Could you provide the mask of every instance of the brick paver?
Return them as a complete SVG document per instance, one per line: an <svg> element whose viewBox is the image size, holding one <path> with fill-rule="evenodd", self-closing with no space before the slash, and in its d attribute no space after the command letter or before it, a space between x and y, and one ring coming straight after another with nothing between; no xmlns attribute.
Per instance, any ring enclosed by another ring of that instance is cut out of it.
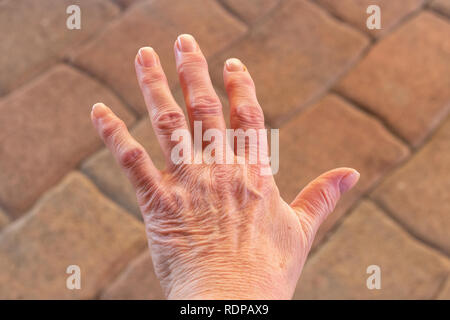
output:
<svg viewBox="0 0 450 320"><path fill-rule="evenodd" d="M231 8L241 19L248 23L253 23L270 12L276 7L280 0L248 0L244 1L240 0L222 0L225 4Z"/></svg>
<svg viewBox="0 0 450 320"><path fill-rule="evenodd" d="M150 299L152 300L165 298L161 287L159 281L154 273L152 261L148 249L142 255L135 259L117 279L117 280L106 289L101 296L101 299L136 299L141 300Z"/></svg>
<svg viewBox="0 0 450 320"><path fill-rule="evenodd" d="M384 214L371 202L365 201L355 209L326 244L322 247L307 261L293 298L300 299L429 299L434 297L450 271L450 265L447 259L414 239ZM367 278L371 275L366 273L367 267L374 264L381 268L381 290L369 290L366 285Z"/></svg>
<svg viewBox="0 0 450 320"><path fill-rule="evenodd" d="M324 235L355 201L390 169L408 155L408 151L406 147L390 134L373 118L357 110L335 95L329 95L302 113L280 129L280 169L275 178L285 200L289 202L293 200L302 187L325 171L342 166L356 168L361 174L360 180L353 190L342 198L336 209L322 226L317 237L316 242L320 241Z"/></svg>
<svg viewBox="0 0 450 320"><path fill-rule="evenodd" d="M126 8L130 6L138 3L145 0L111 0L119 4L121 7Z"/></svg>
<svg viewBox="0 0 450 320"><path fill-rule="evenodd" d="M446 15L450 16L450 0L435 0L430 3L432 8Z"/></svg>
<svg viewBox="0 0 450 320"><path fill-rule="evenodd" d="M386 37L368 54L366 58L345 77L338 85L338 90L344 94L383 118L397 132L413 145L419 145L435 126L441 121L448 111L450 106L450 66L449 62L450 50L450 42L447 37L450 32L450 23L430 12L424 12L406 23L392 34Z"/></svg>
<svg viewBox="0 0 450 320"><path fill-rule="evenodd" d="M214 80L216 84L223 86L222 73L224 61L230 57L240 58L248 68L256 84L259 101L265 112L266 118L271 125L276 127L286 114L303 105L322 91L333 82L336 77L358 57L367 44L367 39L358 33L332 18L323 10L306 1L284 1L281 6L270 18L267 22L257 27L245 40L240 42L219 56L211 67Z"/></svg>
<svg viewBox="0 0 450 320"><path fill-rule="evenodd" d="M9 221L8 217L7 216L4 212L0 210L0 229L2 229Z"/></svg>
<svg viewBox="0 0 450 320"><path fill-rule="evenodd" d="M214 1L206 0L168 0L166 1L150 1L131 7L120 20L108 27L101 36L86 47L75 57L75 63L83 68L88 70L104 81L140 113L145 113L145 105L137 83L134 67L134 60L138 49L143 46L153 46L159 54L161 62L164 67L169 82L172 88L178 83L174 59L173 46L178 34L185 33L192 33L201 45L203 53L208 57L224 48L230 43L245 32L245 26L226 12L223 8ZM191 12L187 16L186 12Z"/></svg>
<svg viewBox="0 0 450 320"><path fill-rule="evenodd" d="M87 160L82 164L82 169L99 187L106 194L116 201L125 208L131 212L137 217L141 218L140 210L136 200L135 192L125 175L121 171L113 157L109 151L105 149L99 152ZM155 165L160 169L164 169L165 165L165 161L148 117L144 117L139 123L130 130L131 134L141 143L150 155ZM219 90L217 90L219 97L222 102L224 110L224 115L229 126L229 110L227 106L226 99ZM181 89L175 91L174 96L179 105L185 110L183 97Z"/></svg>
<svg viewBox="0 0 450 320"><path fill-rule="evenodd" d="M56 188L50 192L32 209L28 215L3 232L0 239L0 299L43 299L94 298L100 288L104 287L123 267L126 262L144 250L146 243L145 232L142 224L101 195L98 191L85 177L78 173L72 173ZM69 265L78 265L81 270L81 290L68 290L66 286L66 270Z"/></svg>
<svg viewBox="0 0 450 320"><path fill-rule="evenodd" d="M341 0L337 1L333 0L315 0L322 5L335 15L353 25L362 31L370 34L376 37L379 37L386 33L406 17L421 7L426 0L403 0L399 1L385 0L379 0L375 1L371 0ZM380 7L381 17L381 29L369 30L366 23L370 15L365 12L370 5L377 5Z"/></svg>
<svg viewBox="0 0 450 320"><path fill-rule="evenodd" d="M37 1L16 0L12 1L0 1L0 28L2 35L0 43L0 85L0 96L24 83L45 70L64 56L69 51L99 31L103 26L116 17L119 11L118 7L108 0L41 0ZM66 12L66 7L74 4L79 5L81 10L82 22L80 30L69 30L66 26L66 21L69 16Z"/></svg>
<svg viewBox="0 0 450 320"><path fill-rule="evenodd" d="M120 102L113 94L100 84L75 70L64 65L58 65L43 76L5 98L0 103L0 152L1 156L0 185L0 203L13 216L17 216L29 207L42 193L53 185L84 158L101 146L101 142L92 126L90 118L90 109L95 102L103 101L112 107L121 117L125 122L130 124L133 120L133 116L127 112Z"/></svg>
<svg viewBox="0 0 450 320"><path fill-rule="evenodd" d="M450 137L450 116L445 123L426 146L421 150L406 164L385 180L375 191L374 197L398 219L419 236L450 254Z"/></svg>
<svg viewBox="0 0 450 320"><path fill-rule="evenodd" d="M437 299L444 300L450 300L450 277L449 277L446 282L443 288L439 294L438 293Z"/></svg>

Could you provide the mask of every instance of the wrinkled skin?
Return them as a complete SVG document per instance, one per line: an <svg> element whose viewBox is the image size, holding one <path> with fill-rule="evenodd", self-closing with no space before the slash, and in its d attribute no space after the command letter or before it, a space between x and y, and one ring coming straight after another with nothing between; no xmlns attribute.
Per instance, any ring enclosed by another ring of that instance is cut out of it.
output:
<svg viewBox="0 0 450 320"><path fill-rule="evenodd" d="M204 56L192 36L180 35L174 45L177 67L186 102L190 126L171 94L157 54L150 46L140 49L135 60L136 72L155 132L167 160L167 169L161 172L156 169L146 151L132 138L123 122L115 116L109 108L100 103L94 105L91 116L94 126L134 186L145 224L155 270L168 299L290 299L319 226L333 210L342 193L355 185L360 175L353 169L347 168L336 169L323 174L304 188L290 205L281 198L272 175L261 175L261 164L204 164L174 164L170 156L172 148L180 141L171 141L171 133L177 129L189 129L195 121L202 121L203 131L212 128L224 131L225 125L220 102L212 86ZM228 59L224 67L224 80L230 104L232 129L264 129L264 117L256 97L254 84L246 67L238 59Z"/></svg>

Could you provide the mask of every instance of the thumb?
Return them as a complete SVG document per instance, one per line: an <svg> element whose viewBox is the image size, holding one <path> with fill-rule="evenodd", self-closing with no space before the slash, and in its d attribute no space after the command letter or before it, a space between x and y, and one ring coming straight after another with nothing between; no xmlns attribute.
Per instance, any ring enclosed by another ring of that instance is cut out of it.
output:
<svg viewBox="0 0 450 320"><path fill-rule="evenodd" d="M359 179L360 175L355 169L347 168L339 168L327 172L321 175L308 184L297 196L290 206L297 212L301 221L306 223L309 229L308 232L312 242L314 236L321 224L334 209L342 194L351 189L356 184Z"/></svg>

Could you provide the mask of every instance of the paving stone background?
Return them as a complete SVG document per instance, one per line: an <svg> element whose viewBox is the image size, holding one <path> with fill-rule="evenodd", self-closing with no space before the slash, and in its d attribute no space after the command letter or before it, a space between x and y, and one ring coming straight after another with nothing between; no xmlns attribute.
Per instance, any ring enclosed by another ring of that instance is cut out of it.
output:
<svg viewBox="0 0 450 320"><path fill-rule="evenodd" d="M5 299L51 299L94 298L99 287L103 286L116 276L130 258L135 257L146 245L143 226L133 217L122 210L115 204L101 195L94 185L79 173L70 173L58 186L43 197L24 219L17 221L4 230L0 238L0 296ZM66 268L70 265L76 265L80 267L82 278L82 290L68 290L66 286Z"/></svg>
<svg viewBox="0 0 450 320"><path fill-rule="evenodd" d="M70 52L103 29L104 25L118 16L119 8L108 0L41 0L37 1L17 0L0 1L0 28L1 32L0 51L0 96L25 83L35 76L49 68ZM70 5L78 5L82 11L82 24L80 30L70 30L65 27L67 18L66 9Z"/></svg>
<svg viewBox="0 0 450 320"><path fill-rule="evenodd" d="M437 298L440 300L450 300L450 279L448 279L444 287L439 294Z"/></svg>
<svg viewBox="0 0 450 320"><path fill-rule="evenodd" d="M109 300L118 299L135 299L140 300L151 299L149 300L157 299L161 300L165 298L164 294L156 277L153 271L153 266L149 251L145 250L140 256L130 263L126 270L124 270L120 277L105 290L101 296L101 299Z"/></svg>
<svg viewBox="0 0 450 320"><path fill-rule="evenodd" d="M294 297L300 299L429 299L433 297L448 274L450 266L447 259L438 253L430 250L424 245L411 237L372 203L364 201L345 220L337 231L321 249L306 263ZM366 271L369 265L377 265L381 271L381 290L369 290L366 285L366 280L369 276Z"/></svg>
<svg viewBox="0 0 450 320"><path fill-rule="evenodd" d="M450 0L433 0L431 3L431 7L444 14L448 16L450 16Z"/></svg>
<svg viewBox="0 0 450 320"><path fill-rule="evenodd" d="M238 0L222 0L238 17L242 19L249 24L254 23L258 21L274 9L282 0L248 0L244 1Z"/></svg>
<svg viewBox="0 0 450 320"><path fill-rule="evenodd" d="M335 211L320 229L295 294L295 299L450 299L449 235L450 191L450 5L450 0L378 0L382 13L382 31L369 31L366 26L368 0L72 0L0 0L0 298L117 299L163 299L164 295L154 273L143 226L133 190L92 128L89 115L91 106L98 101L105 102L125 121L131 132L146 148L159 168L164 168L164 161L153 133L134 73L134 59L139 47L150 45L158 51L177 103L184 105L173 58L173 45L178 33L191 33L197 38L208 60L213 81L223 103L227 120L229 113L222 77L223 63L227 58L238 57L244 62L254 78L260 103L265 113L267 126L280 129L280 169L276 179L282 195L288 203L312 179L323 172L341 166L355 167L361 174L359 185L342 198ZM82 274L82 290L68 290L66 267L73 264L80 265ZM67 30L68 4L78 4L82 12L82 30ZM368 290L366 268L373 264L381 266L382 290Z"/></svg>
<svg viewBox="0 0 450 320"><path fill-rule="evenodd" d="M13 217L17 217L30 207L44 191L56 183L71 169L75 167L80 161L101 147L101 142L92 126L89 114L93 104L101 100L112 107L126 123L131 124L135 117L127 110L116 96L106 87L82 73L65 65L57 65L42 76L4 98L0 103L0 153L2 157L0 176L0 201L5 208Z"/></svg>
<svg viewBox="0 0 450 320"><path fill-rule="evenodd" d="M383 38L353 70L339 82L338 89L342 93L379 116L401 136L414 146L419 145L425 138L448 113L450 96L450 66L449 62L450 52L450 42L447 36L450 32L450 22L430 12L423 12L405 23L390 35Z"/></svg>
<svg viewBox="0 0 450 320"><path fill-rule="evenodd" d="M140 2L141 1L143 0L112 0L115 2L121 6L121 7L126 8L130 6Z"/></svg>
<svg viewBox="0 0 450 320"><path fill-rule="evenodd" d="M0 229L7 225L9 221L9 220L5 213L4 212L0 210Z"/></svg>
<svg viewBox="0 0 450 320"><path fill-rule="evenodd" d="M427 0L403 0L399 1L385 0L341 0L337 1L333 0L316 0L316 2L324 7L341 19L353 25L362 31L376 37L380 37L388 32L409 15L410 15L420 8ZM370 5L375 5L379 6L381 15L381 29L368 30L367 26L367 19L370 14L360 14L365 12Z"/></svg>
<svg viewBox="0 0 450 320"><path fill-rule="evenodd" d="M393 215L419 236L450 254L450 170L450 119L449 117L442 127L422 149L407 163L386 179L375 191L373 196Z"/></svg>

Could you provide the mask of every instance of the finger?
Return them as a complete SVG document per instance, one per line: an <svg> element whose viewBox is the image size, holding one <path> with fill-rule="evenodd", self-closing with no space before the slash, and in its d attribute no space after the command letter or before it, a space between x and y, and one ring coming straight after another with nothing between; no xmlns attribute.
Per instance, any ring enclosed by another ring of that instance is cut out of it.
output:
<svg viewBox="0 0 450 320"><path fill-rule="evenodd" d="M327 172L321 175L306 186L297 196L291 204L291 206L300 216L309 228L309 234L311 245L315 234L322 223L334 209L342 194L348 191L356 184L359 179L360 175L356 170L349 168L339 168Z"/></svg>
<svg viewBox="0 0 450 320"><path fill-rule="evenodd" d="M153 128L166 158L166 162L170 168L173 164L171 157L171 152L174 146L178 144L178 140L172 141L171 137L175 130L188 130L185 117L181 109L175 101L170 91L165 74L160 63L159 58L155 51L149 47L145 47L140 49L136 57L135 62L136 73L141 90L149 113ZM190 138L189 141L182 141L187 144L191 143Z"/></svg>
<svg viewBox="0 0 450 320"><path fill-rule="evenodd" d="M195 40L191 35L183 34L178 37L174 47L175 52L177 69L179 76L180 82L184 95L188 114L192 131L194 127L194 121L201 121L203 132L209 129L217 129L224 133L226 126L223 116L221 103L214 89L209 76L207 62L198 45Z"/></svg>
<svg viewBox="0 0 450 320"><path fill-rule="evenodd" d="M116 159L121 168L126 174L136 191L140 192L144 189L157 186L161 177L160 172L156 169L147 153L144 149L129 133L124 122L117 117L108 107L101 103L97 103L93 107L91 114L92 121L99 135Z"/></svg>
<svg viewBox="0 0 450 320"><path fill-rule="evenodd" d="M264 129L264 117L263 112L257 100L254 82L253 81L247 69L239 59L234 58L226 60L223 73L225 86L228 96L230 107L230 121L232 129Z"/></svg>
<svg viewBox="0 0 450 320"><path fill-rule="evenodd" d="M255 152L260 149L260 154L267 155L267 140L258 135L258 139L251 139L250 136L260 130L265 129L263 112L257 100L255 86L253 81L245 65L239 59L233 58L227 60L224 66L223 74L225 87L227 92L230 106L230 123L232 128L236 130L241 129L244 131L234 131L238 134L244 135L245 143L241 144L237 141L234 149L237 155L242 155L242 148L245 148L247 157L255 156Z"/></svg>

